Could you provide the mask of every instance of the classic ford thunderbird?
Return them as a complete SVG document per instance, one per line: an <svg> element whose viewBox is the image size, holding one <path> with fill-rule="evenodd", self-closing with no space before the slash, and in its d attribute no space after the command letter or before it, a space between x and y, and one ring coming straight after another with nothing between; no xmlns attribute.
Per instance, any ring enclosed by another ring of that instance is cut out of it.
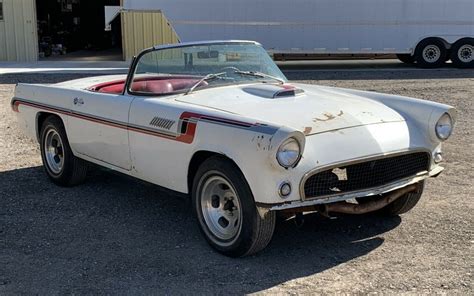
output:
<svg viewBox="0 0 474 296"><path fill-rule="evenodd" d="M350 214L379 213L380 217L405 213L414 207L421 197L425 180L441 174L443 157L441 144L451 136L456 112L452 107L428 101L370 92L294 83L288 81L259 43L248 41L211 41L158 46L143 51L133 60L128 76L105 76L81 79L51 85L18 84L11 106L26 134L39 141L45 172L54 183L63 186L77 185L85 180L90 162L191 196L194 209L200 229L211 246L223 254L235 257L253 254L266 247L274 232L277 213L286 217L299 217L304 212L318 212L326 216L337 213Z"/></svg>

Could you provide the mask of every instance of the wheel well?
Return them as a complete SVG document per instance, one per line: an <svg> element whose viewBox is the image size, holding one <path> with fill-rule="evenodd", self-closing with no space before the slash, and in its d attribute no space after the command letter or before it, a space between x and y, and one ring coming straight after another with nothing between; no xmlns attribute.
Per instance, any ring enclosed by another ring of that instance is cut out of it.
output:
<svg viewBox="0 0 474 296"><path fill-rule="evenodd" d="M428 37L419 41L416 45L414 49L413 54L415 54L417 47L423 42L431 40L435 40L440 42L444 44L445 48L449 50L452 45L444 39L440 37Z"/></svg>
<svg viewBox="0 0 474 296"><path fill-rule="evenodd" d="M211 157L215 156L219 156L223 157L227 159L236 165L236 167L240 169L236 163L230 158L223 154L215 152L209 151L199 151L195 153L191 159L188 169L187 181L188 183L188 192L191 193L192 191L193 181L196 174L201 164L205 161Z"/></svg>
<svg viewBox="0 0 474 296"><path fill-rule="evenodd" d="M474 41L474 38L468 37L463 37L465 38L461 38L457 40L453 43L453 45L457 43L465 42Z"/></svg>
<svg viewBox="0 0 474 296"><path fill-rule="evenodd" d="M36 136L39 143L40 137L41 128L44 122L48 117L53 116L58 118L62 121L61 117L56 114L52 113L44 112L38 112L36 116Z"/></svg>

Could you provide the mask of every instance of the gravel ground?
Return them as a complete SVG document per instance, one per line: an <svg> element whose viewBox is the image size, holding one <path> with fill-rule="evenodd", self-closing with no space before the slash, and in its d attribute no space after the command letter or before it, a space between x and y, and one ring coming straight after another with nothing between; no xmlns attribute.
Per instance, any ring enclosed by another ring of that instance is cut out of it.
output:
<svg viewBox="0 0 474 296"><path fill-rule="evenodd" d="M75 78L79 75L46 75L40 74L0 76L0 294L174 294L237 294L258 292L277 293L342 293L473 294L474 252L473 177L474 71L461 71L453 69L440 71L377 71L331 72L291 71L289 79L327 85L377 91L410 96L451 104L458 108L459 114L455 135L445 144L446 172L439 177L428 182L423 198L416 208L403 216L384 220L372 216L356 217L344 216L332 221L311 214L302 228L298 228L291 222L283 222L278 225L273 241L265 251L255 256L242 259L226 258L212 251L201 236L192 215L190 203L186 197L106 170L96 169L91 173L86 184L70 189L56 187L49 182L42 170L38 145L22 136L17 128L9 104L16 81L49 83Z"/></svg>

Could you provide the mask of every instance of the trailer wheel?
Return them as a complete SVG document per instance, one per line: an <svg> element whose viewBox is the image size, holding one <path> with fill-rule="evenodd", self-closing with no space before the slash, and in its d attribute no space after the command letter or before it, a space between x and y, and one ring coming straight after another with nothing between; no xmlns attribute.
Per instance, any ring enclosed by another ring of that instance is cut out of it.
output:
<svg viewBox="0 0 474 296"><path fill-rule="evenodd" d="M434 68L439 67L445 63L448 52L443 42L439 39L429 38L431 39L426 39L420 42L417 46L415 52L415 58L418 65L423 68Z"/></svg>
<svg viewBox="0 0 474 296"><path fill-rule="evenodd" d="M415 62L415 57L413 55L409 54L397 54L397 58L402 62L406 64L414 64Z"/></svg>
<svg viewBox="0 0 474 296"><path fill-rule="evenodd" d="M474 39L470 38L465 38L456 42L453 46L451 50L451 60L456 67L461 68L474 68Z"/></svg>

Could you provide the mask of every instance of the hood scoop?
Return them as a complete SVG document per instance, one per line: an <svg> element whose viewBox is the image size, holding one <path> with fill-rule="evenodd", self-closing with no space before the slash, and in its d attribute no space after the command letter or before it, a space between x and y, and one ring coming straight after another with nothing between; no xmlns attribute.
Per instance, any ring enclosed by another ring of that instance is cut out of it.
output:
<svg viewBox="0 0 474 296"><path fill-rule="evenodd" d="M276 85L274 84L261 84L263 85L251 86L242 88L244 92L257 96L265 98L274 99L278 98L293 97L304 95L304 90L293 86L289 84Z"/></svg>

